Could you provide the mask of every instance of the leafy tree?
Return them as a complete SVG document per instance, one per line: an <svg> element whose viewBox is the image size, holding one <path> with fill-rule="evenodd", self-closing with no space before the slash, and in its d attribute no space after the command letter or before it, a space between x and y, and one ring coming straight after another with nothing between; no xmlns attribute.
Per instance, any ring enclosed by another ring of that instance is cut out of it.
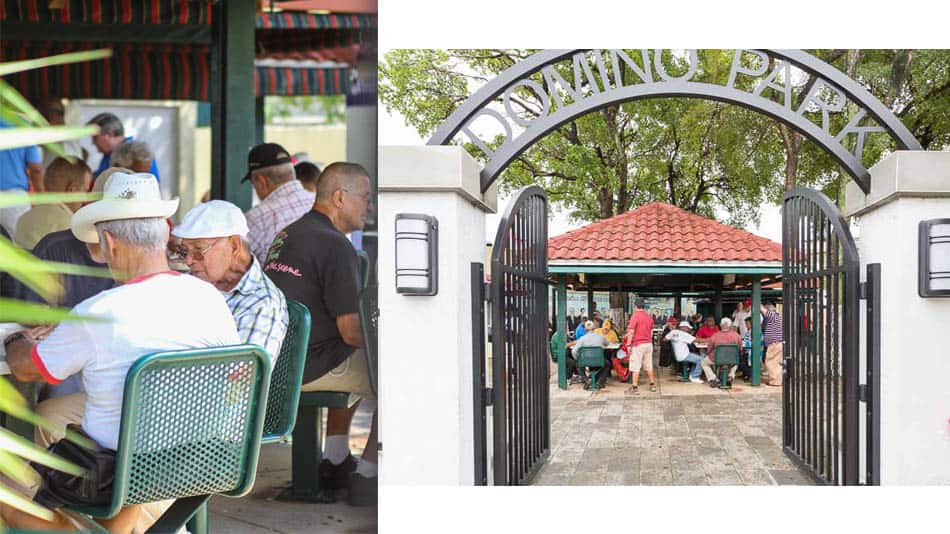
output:
<svg viewBox="0 0 950 534"><path fill-rule="evenodd" d="M761 114L735 106L697 99L663 98L613 105L571 121L540 140L513 163L502 176L501 188L509 190L531 183L543 184L553 201L568 210L574 220L602 219L651 201L663 201L710 217L718 207L728 213L728 222L738 225L758 218L758 206L765 201L777 202L783 192L801 183L820 188L838 199L843 186L842 172L831 156L795 131ZM380 98L389 111L398 111L423 137L428 135L482 84L535 51L502 49L494 50L394 50L380 62ZM939 51L896 51L818 50L810 52L836 66L861 83L893 109L928 148L948 144L947 87L950 54ZM692 80L724 85L734 56L732 50L699 50L701 69ZM513 97L513 109L525 120L539 115L543 106L537 94L522 86ZM869 166L890 148L886 135L868 136ZM664 52L664 63L673 76L685 70L685 58ZM815 81L806 76L792 94L797 110ZM840 130L856 110L853 106L844 113L832 115L832 131ZM574 79L570 62L553 66L567 80ZM633 84L636 75L621 62L621 77ZM550 93L549 81L539 74L531 78ZM475 157L484 160L484 154L471 144L464 144ZM774 90L765 90L763 97L780 98ZM504 140L499 136L491 144L498 145Z"/></svg>

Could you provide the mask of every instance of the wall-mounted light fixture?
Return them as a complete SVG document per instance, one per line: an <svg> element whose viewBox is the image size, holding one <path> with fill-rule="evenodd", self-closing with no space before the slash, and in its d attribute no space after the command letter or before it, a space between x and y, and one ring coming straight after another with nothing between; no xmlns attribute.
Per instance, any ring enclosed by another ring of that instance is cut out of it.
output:
<svg viewBox="0 0 950 534"><path fill-rule="evenodd" d="M396 254L395 252L396 282L397 292L405 295L426 296L436 295L438 291L438 222L435 217L421 214L397 214L395 224Z"/></svg>
<svg viewBox="0 0 950 534"><path fill-rule="evenodd" d="M919 254L918 289L920 297L950 297L950 219L933 219L919 222Z"/></svg>

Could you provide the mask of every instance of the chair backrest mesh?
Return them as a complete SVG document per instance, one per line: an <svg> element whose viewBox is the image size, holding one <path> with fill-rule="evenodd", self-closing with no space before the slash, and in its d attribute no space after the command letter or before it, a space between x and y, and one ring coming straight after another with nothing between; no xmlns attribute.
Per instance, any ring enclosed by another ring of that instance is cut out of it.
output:
<svg viewBox="0 0 950 534"><path fill-rule="evenodd" d="M287 300L289 323L276 364L272 372L263 432L265 441L277 440L291 431L295 420L297 403L299 396L303 370L305 362L310 332L310 315L308 309L301 303Z"/></svg>
<svg viewBox="0 0 950 534"><path fill-rule="evenodd" d="M221 348L162 354L169 360L154 359L142 366L134 365L126 385L126 403L123 410L123 428L119 446L129 448L128 475L124 504L146 503L167 499L234 491L246 483L248 458L253 453L256 459L258 439L255 435L263 391L262 379L268 374L254 348L245 347L222 354Z"/></svg>
<svg viewBox="0 0 950 534"><path fill-rule="evenodd" d="M714 363L716 365L738 365L739 361L739 346L735 344L722 344L715 346Z"/></svg>
<svg viewBox="0 0 950 534"><path fill-rule="evenodd" d="M579 347L577 355L577 365L584 367L603 367L605 364L604 349L601 347Z"/></svg>

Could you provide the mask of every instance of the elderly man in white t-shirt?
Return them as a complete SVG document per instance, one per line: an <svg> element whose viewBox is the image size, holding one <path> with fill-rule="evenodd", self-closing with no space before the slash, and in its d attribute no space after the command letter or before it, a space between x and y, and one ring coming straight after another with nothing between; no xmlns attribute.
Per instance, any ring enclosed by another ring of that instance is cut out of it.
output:
<svg viewBox="0 0 950 534"><path fill-rule="evenodd" d="M73 314L100 317L107 321L64 321L46 335L18 332L5 340L7 362L18 380L56 383L81 371L85 392L53 398L37 410L64 426L69 423L80 423L83 431L104 448L117 449L125 377L132 364L142 356L155 352L240 344L233 318L221 294L212 286L194 277L181 275L169 269L165 253L169 233L166 219L177 210L178 200L162 201L155 177L149 174L114 173L105 185L103 199L83 207L74 214L70 225L77 238L88 243L98 243L113 275L121 285L84 300L73 308ZM4 520L14 527L38 530L74 530L72 523L60 513L52 524L6 506L0 510ZM101 522L112 531L127 533L134 528L148 527L138 522L143 505L123 507L118 516ZM41 435L40 440L57 441L62 435Z"/></svg>
<svg viewBox="0 0 950 534"><path fill-rule="evenodd" d="M692 363L693 367L690 373L690 381L693 383L702 383L700 376L702 369L701 365L702 361L702 357L695 351L690 350L690 345L697 339L690 333L692 329L691 324L687 321L683 321L678 324L678 329L668 332L664 339L671 342L675 358L678 362L685 363Z"/></svg>

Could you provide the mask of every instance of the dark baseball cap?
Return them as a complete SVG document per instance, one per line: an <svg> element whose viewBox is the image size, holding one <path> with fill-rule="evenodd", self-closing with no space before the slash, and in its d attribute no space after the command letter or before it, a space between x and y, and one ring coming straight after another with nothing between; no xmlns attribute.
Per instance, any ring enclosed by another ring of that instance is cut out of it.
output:
<svg viewBox="0 0 950 534"><path fill-rule="evenodd" d="M251 149L248 156L248 172L242 180L244 182L249 180L252 171L262 168L292 162L290 155L281 145L274 143L265 143L256 146Z"/></svg>

